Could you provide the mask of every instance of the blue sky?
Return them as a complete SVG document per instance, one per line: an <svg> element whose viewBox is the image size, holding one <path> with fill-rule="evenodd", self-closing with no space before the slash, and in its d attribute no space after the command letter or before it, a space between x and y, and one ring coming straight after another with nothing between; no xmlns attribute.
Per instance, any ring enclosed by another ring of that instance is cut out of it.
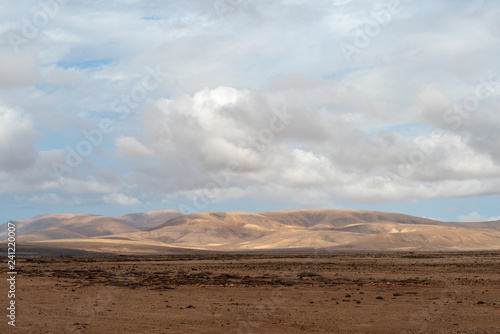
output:
<svg viewBox="0 0 500 334"><path fill-rule="evenodd" d="M395 1L331 0L307 1L190 0L176 1L131 0L119 5L101 0L81 3L52 0L43 5L36 1L0 4L0 201L0 222L49 213L90 213L110 215L174 208L187 213L209 211L263 211L289 209L362 209L398 212L449 221L476 221L500 219L500 113L500 43L499 4L494 1L436 1L429 3L407 0Z"/></svg>

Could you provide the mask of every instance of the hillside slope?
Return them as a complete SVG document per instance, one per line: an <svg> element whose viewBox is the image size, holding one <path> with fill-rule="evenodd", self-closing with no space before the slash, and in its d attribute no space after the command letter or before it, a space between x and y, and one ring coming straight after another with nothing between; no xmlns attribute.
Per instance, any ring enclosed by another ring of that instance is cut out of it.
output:
<svg viewBox="0 0 500 334"><path fill-rule="evenodd" d="M258 251L315 249L357 251L400 251L417 250L421 251L452 250L500 250L500 222L464 223L441 222L434 220L394 213L353 210L291 210L256 213L234 212L218 212L198 213L176 217L146 231L128 231L86 238L72 237L58 240L58 247L73 247L83 250L96 250L110 252L161 252L161 250L175 249L219 251ZM45 246L56 245L44 235L39 242Z"/></svg>
<svg viewBox="0 0 500 334"><path fill-rule="evenodd" d="M76 238L85 238L143 231L151 228L173 218L180 216L182 212L175 210L162 210L142 213L128 214L123 216L111 217L99 215L83 214L66 214L44 215L29 219L15 221L17 233L17 241L21 242ZM7 231L5 228L0 231L0 240L5 240Z"/></svg>

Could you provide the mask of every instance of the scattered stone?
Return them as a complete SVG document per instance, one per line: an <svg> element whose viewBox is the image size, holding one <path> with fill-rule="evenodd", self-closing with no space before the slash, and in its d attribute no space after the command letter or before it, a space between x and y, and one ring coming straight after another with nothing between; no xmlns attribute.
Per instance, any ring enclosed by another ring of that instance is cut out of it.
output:
<svg viewBox="0 0 500 334"><path fill-rule="evenodd" d="M170 285L159 285L155 288L159 290L164 289L175 289L175 287Z"/></svg>
<svg viewBox="0 0 500 334"><path fill-rule="evenodd" d="M478 301L477 304L484 304L484 302L482 301Z"/></svg>
<svg viewBox="0 0 500 334"><path fill-rule="evenodd" d="M350 294L346 294L345 297L348 298L352 296Z"/></svg>
<svg viewBox="0 0 500 334"><path fill-rule="evenodd" d="M329 283L333 281L329 278L324 276L320 276L316 278L316 280L324 283Z"/></svg>
<svg viewBox="0 0 500 334"><path fill-rule="evenodd" d="M385 299L381 296L377 296L376 299L381 300Z"/></svg>
<svg viewBox="0 0 500 334"><path fill-rule="evenodd" d="M393 293L393 296L397 297L398 296L402 296L402 294L398 293Z"/></svg>

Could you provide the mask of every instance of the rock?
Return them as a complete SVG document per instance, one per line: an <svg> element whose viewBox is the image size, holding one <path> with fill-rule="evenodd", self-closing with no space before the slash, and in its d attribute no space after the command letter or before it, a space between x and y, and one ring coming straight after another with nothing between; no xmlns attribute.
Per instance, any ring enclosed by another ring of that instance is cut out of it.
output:
<svg viewBox="0 0 500 334"><path fill-rule="evenodd" d="M320 276L316 278L316 280L324 283L330 283L332 280L329 278L324 276Z"/></svg>

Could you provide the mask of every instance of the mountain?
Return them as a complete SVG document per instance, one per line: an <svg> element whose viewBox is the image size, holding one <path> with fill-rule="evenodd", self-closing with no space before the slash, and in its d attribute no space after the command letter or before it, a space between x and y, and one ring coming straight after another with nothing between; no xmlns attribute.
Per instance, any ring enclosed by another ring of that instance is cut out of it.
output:
<svg viewBox="0 0 500 334"><path fill-rule="evenodd" d="M117 217L109 217L86 215L71 215L63 222L33 231L18 238L38 247L52 247L114 253L157 253L179 251L213 251L217 252L236 251L293 251L321 249L335 251L433 251L496 250L500 249L500 222L464 223L444 222L401 214L384 212L353 210L292 210L256 213L234 212L212 212L183 215L179 212L173 212L171 219L163 219L162 213L152 213L134 214ZM41 227L50 215L38 219L36 224ZM77 220L81 224L68 223ZM145 231L146 226L151 228Z"/></svg>
<svg viewBox="0 0 500 334"><path fill-rule="evenodd" d="M76 238L84 238L135 232L146 230L178 216L183 215L182 212L175 210L163 210L142 213L128 214L123 216L111 217L99 215L83 214L66 214L44 215L39 216L29 219L15 221L17 233L16 241L23 242ZM0 231L0 240L4 240L7 236L7 229L5 228Z"/></svg>

